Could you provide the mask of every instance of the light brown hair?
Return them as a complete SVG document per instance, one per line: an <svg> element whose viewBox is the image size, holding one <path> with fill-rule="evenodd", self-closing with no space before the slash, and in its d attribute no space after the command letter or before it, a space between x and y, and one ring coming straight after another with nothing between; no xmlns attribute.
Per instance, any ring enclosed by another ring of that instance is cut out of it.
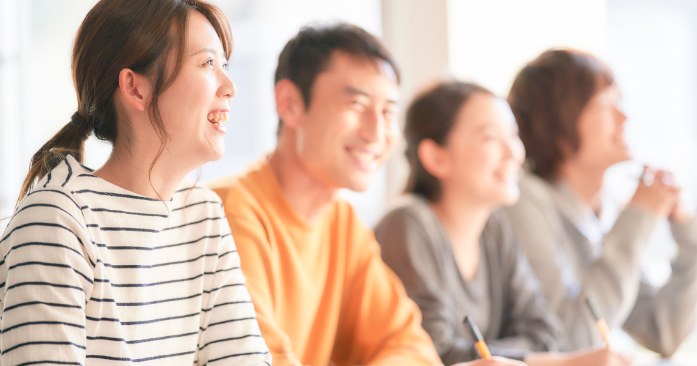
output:
<svg viewBox="0 0 697 366"><path fill-rule="evenodd" d="M525 147L530 167L534 173L548 180L554 179L565 158L562 144L570 147L575 153L580 145L577 124L580 114L593 95L614 83L614 77L609 67L597 58L587 53L569 49L546 51L523 68L513 82L508 98L509 103L518 124L520 137Z"/></svg>

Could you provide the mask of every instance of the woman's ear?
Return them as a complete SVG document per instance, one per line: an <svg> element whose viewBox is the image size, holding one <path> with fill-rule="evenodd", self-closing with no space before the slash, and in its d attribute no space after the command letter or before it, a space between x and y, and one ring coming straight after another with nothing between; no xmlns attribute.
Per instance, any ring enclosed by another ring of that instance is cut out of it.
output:
<svg viewBox="0 0 697 366"><path fill-rule="evenodd" d="M556 140L557 147L558 146L562 156L562 161L565 161L570 159L574 156L576 152L573 148L571 143L566 139L559 136Z"/></svg>
<svg viewBox="0 0 697 366"><path fill-rule="evenodd" d="M305 111L305 104L301 93L297 86L293 82L288 79L282 79L276 83L275 90L275 96L277 112L279 117L285 126L293 129L298 128L299 118Z"/></svg>
<svg viewBox="0 0 697 366"><path fill-rule="evenodd" d="M439 180L445 179L451 175L451 167L450 160L444 147L441 146L431 139L424 139L418 144L417 152L420 162L427 172Z"/></svg>
<svg viewBox="0 0 697 366"><path fill-rule="evenodd" d="M126 103L139 111L145 111L152 89L150 81L145 77L127 68L119 72L119 90Z"/></svg>

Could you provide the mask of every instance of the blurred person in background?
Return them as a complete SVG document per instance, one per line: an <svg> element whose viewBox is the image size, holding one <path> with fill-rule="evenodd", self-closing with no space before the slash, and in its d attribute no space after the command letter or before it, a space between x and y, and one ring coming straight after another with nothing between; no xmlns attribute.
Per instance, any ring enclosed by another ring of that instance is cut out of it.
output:
<svg viewBox="0 0 697 366"><path fill-rule="evenodd" d="M531 365L579 365L626 366L632 363L626 356L604 349L565 353L564 331L557 317L549 309L540 286L521 249L509 222L499 208L515 203L519 197L518 179L525 155L513 116L506 102L478 85L449 80L426 90L413 101L406 115L405 137L407 142L407 156L411 169L405 196L399 204L385 215L376 228L376 237L381 245L383 259L402 280L410 297L419 305L423 315L423 326L433 340L441 358L448 365L477 358L477 349L463 327L463 320L468 314L479 327L492 354L522 360Z"/></svg>
<svg viewBox="0 0 697 366"><path fill-rule="evenodd" d="M101 0L90 10L77 33L72 56L72 71L79 107L69 122L34 155L14 214L0 242L0 281L2 316L0 327L1 365L57 364L70 365L165 363L169 365L222 364L271 365L271 356L261 336L234 243L219 198L209 189L183 181L187 174L206 163L223 157L223 139L230 101L237 91L224 70L233 48L228 21L218 8L203 1L161 0ZM96 172L82 165L85 141L91 133L114 146L108 161Z"/></svg>
<svg viewBox="0 0 697 366"><path fill-rule="evenodd" d="M261 330L277 365L439 365L441 361L428 335L422 328L420 311L407 296L400 281L381 260L379 248L371 230L361 223L350 204L337 196L341 188L364 191L379 168L384 164L399 136L396 113L399 90L399 73L394 61L379 39L356 26L340 23L323 27L305 27L287 43L280 55L275 77L276 106L280 121L277 146L272 154L253 165L242 175L213 182L210 186L222 197L247 278ZM483 365L514 365L515 361L498 359L476 362Z"/></svg>
<svg viewBox="0 0 697 366"><path fill-rule="evenodd" d="M605 171L614 164L632 159L623 135L626 117L620 105L621 95L610 69L600 60L589 54L573 50L549 50L522 69L513 83L508 100L518 124L521 138L527 151L529 167L520 181L521 199L506 211L554 312L561 318L572 350L603 344L585 300L590 297L611 328L621 327L643 346L664 356L671 356L693 328L697 298L697 220L679 201L680 189L674 185L669 172L646 168L631 200L619 214L613 212L612 204L602 192ZM673 236L678 245L678 253L672 263L672 274L667 283L658 289L643 280L640 265L650 237L658 221L669 218ZM610 228L604 222L615 222Z"/></svg>

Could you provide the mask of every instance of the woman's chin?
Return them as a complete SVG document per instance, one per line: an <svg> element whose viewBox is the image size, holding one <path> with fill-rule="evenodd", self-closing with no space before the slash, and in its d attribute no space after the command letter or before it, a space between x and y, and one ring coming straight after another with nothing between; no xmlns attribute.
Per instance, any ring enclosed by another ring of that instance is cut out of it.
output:
<svg viewBox="0 0 697 366"><path fill-rule="evenodd" d="M631 153L627 150L624 150L626 151L617 152L612 160L609 165L612 166L612 165L628 161L633 159L633 157Z"/></svg>
<svg viewBox="0 0 697 366"><path fill-rule="evenodd" d="M501 195L500 206L504 207L511 206L518 202L520 195L520 191L517 184L512 186L507 187L506 191Z"/></svg>
<svg viewBox="0 0 697 366"><path fill-rule="evenodd" d="M225 151L225 147L221 144L219 147L212 149L209 152L207 158L208 162L217 161L221 159L224 155Z"/></svg>
<svg viewBox="0 0 697 366"><path fill-rule="evenodd" d="M223 158L224 154L224 149L222 149L214 154L211 160L212 161L217 161Z"/></svg>

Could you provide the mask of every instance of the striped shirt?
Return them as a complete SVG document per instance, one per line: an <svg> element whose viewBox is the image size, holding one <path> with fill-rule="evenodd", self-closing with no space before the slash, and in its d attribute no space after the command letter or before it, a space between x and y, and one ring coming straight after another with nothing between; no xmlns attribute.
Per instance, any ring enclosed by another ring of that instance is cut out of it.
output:
<svg viewBox="0 0 697 366"><path fill-rule="evenodd" d="M37 184L36 188L22 201L0 240L0 280L2 315L0 326L1 365L59 364L64 365L229 365L270 365L271 357L257 325L254 308L246 288L239 259L219 197L207 188L191 185L177 191L172 200L165 202L134 194L93 175L90 170L69 156Z"/></svg>

